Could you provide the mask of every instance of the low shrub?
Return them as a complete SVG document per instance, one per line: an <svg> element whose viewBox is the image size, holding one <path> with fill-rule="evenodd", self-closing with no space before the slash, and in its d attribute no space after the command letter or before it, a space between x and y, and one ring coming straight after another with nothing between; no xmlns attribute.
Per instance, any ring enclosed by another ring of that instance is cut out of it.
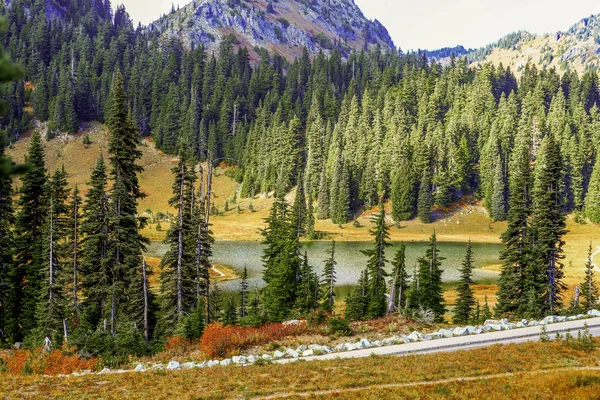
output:
<svg viewBox="0 0 600 400"><path fill-rule="evenodd" d="M1 371L10 374L38 374L49 375L70 374L77 371L88 370L95 370L101 363L99 359L94 358L86 359L75 353L73 349L65 348L60 350L56 349L49 352L45 352L40 348L33 350L18 350L6 353L0 357Z"/></svg>
<svg viewBox="0 0 600 400"><path fill-rule="evenodd" d="M196 348L196 344L192 341L181 336L174 336L172 337L168 337L165 341L164 351L160 355L166 359L182 356L188 354Z"/></svg>
<svg viewBox="0 0 600 400"><path fill-rule="evenodd" d="M236 326L223 326L217 323L207 326L201 338L200 346L200 350L206 354L209 358L222 358L238 354L243 350L253 346L265 344L291 336L297 336L307 332L308 328L306 324L294 324L286 325L273 323L263 325L257 328Z"/></svg>
<svg viewBox="0 0 600 400"><path fill-rule="evenodd" d="M349 323L346 319L338 318L330 318L329 323L332 333L340 335L347 336L351 335L353 333Z"/></svg>

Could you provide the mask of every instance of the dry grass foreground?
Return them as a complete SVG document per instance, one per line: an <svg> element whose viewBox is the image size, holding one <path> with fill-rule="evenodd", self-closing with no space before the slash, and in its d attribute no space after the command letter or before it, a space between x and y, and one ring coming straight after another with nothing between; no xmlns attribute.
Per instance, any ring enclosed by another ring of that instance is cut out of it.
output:
<svg viewBox="0 0 600 400"><path fill-rule="evenodd" d="M401 357L373 357L360 359L302 362L281 365L216 367L211 369L99 375L90 375L78 377L4 376L0 380L0 392L4 398L53 398L162 399L170 398L187 399L234 399L267 397L352 398L445 398L498 399L597 398L600 388L599 349L588 353L576 349L562 342L556 342L498 346L461 352Z"/></svg>

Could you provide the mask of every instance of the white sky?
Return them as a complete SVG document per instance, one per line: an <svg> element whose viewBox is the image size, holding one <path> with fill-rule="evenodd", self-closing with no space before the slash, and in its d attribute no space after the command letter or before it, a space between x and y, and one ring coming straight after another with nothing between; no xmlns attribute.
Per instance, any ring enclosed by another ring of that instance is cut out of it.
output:
<svg viewBox="0 0 600 400"><path fill-rule="evenodd" d="M378 19L387 28L396 45L404 50L413 49L437 49L443 47L453 47L460 44L466 47L480 47L495 41L507 34L519 30L527 30L533 33L551 33L566 29L588 15L600 13L600 2L596 0L534 0L355 0L369 19ZM113 5L124 3L136 25L139 20L144 24L154 21L162 14L169 11L173 3L183 6L192 0L113 0Z"/></svg>

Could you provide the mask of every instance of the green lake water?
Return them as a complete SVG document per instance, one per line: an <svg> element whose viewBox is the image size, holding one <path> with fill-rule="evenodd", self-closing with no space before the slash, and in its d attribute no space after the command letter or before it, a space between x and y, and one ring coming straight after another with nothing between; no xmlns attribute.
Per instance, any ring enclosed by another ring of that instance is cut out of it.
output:
<svg viewBox="0 0 600 400"><path fill-rule="evenodd" d="M263 247L259 242L246 242L216 241L213 250L213 262L219 264L233 267L240 275L244 267L248 268L250 288L259 288L263 286L262 275L262 263L261 259ZM361 272L365 267L367 258L360 251L369 248L373 244L369 242L336 242L337 279L338 283L337 293L339 298L344 298L349 291L356 283ZM490 271L485 271L480 268L500 263L499 254L503 246L499 244L473 244L473 251L477 269L474 272L474 280L478 283L494 283L498 277L498 273ZM466 243L438 243L438 244L440 256L445 258L442 265L444 282L447 286L451 286L459 280L459 271L465 253ZM330 242L310 242L301 246L308 251L309 261L318 273L321 273L330 246ZM423 242L408 242L406 254L408 269L411 275L418 258L424 256L429 243ZM166 253L167 246L159 242L153 242L146 253L150 256L160 257ZM239 281L229 281L221 284L221 289L226 292L238 291ZM386 253L388 260L392 261L400 243L394 243L392 247L388 248ZM393 268L389 264L388 272Z"/></svg>

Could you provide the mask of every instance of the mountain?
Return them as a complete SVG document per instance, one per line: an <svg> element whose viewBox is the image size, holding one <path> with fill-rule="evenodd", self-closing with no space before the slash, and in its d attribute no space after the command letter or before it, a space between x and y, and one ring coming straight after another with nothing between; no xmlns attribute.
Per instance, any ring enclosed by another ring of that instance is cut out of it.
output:
<svg viewBox="0 0 600 400"><path fill-rule="evenodd" d="M539 68L547 68L554 67L561 73L569 69L582 73L591 68L597 69L600 65L600 14L582 19L565 31L538 35L523 31L512 33L487 46L460 54L460 47L455 50L456 56L464 56L474 65L486 62L491 62L496 65L502 63L505 67L509 66L518 75L528 63L535 65ZM424 52L439 61L445 62L450 55L446 49Z"/></svg>
<svg viewBox="0 0 600 400"><path fill-rule="evenodd" d="M277 0L273 1L257 0L196 0L182 8L174 11L150 25L148 29L159 32L163 38L180 38L187 47L202 45L209 51L216 51L219 45L225 38L234 36L236 44L247 47L251 50L257 48L266 48L290 59L301 55L304 46L313 54L322 50L327 53L337 47L346 55L353 49L362 49L369 46L378 45L388 49L394 49L394 44L386 28L377 20L371 21L366 18L353 0Z"/></svg>

